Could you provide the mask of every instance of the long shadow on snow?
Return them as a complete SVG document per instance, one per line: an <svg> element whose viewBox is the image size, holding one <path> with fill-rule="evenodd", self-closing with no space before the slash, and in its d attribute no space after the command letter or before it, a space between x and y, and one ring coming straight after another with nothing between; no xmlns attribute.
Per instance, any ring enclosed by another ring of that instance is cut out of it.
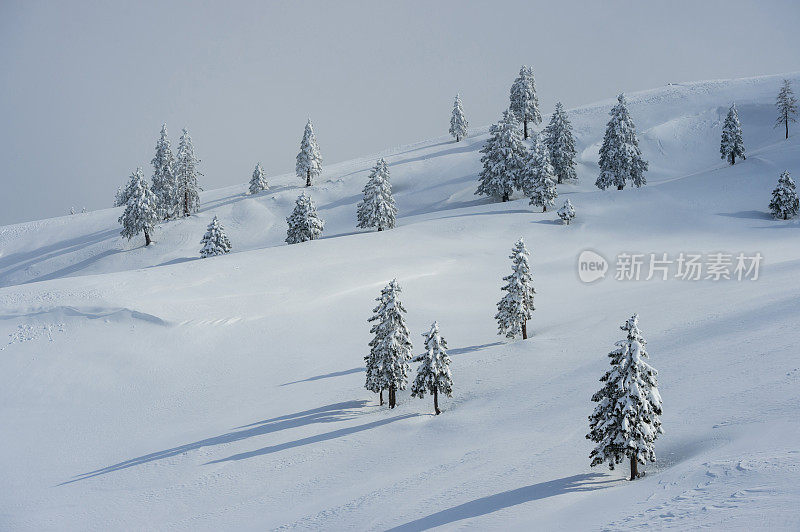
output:
<svg viewBox="0 0 800 532"><path fill-rule="evenodd" d="M392 161L391 166L398 166L404 164L433 159L444 156L473 151L477 151L472 144L468 144L446 150L437 152L427 155Z"/></svg>
<svg viewBox="0 0 800 532"><path fill-rule="evenodd" d="M38 282L64 277L77 272L87 267L93 263L105 257L123 252L123 249L108 249L84 260L70 265L56 271L27 280L23 284Z"/></svg>
<svg viewBox="0 0 800 532"><path fill-rule="evenodd" d="M238 427L228 433L172 448L148 454L86 473L81 474L72 479L58 484L63 485L158 460L178 455L190 451L202 448L230 443L270 433L317 423L328 423L351 419L357 415L354 410L366 407L367 401L360 400L336 403L317 408L277 417Z"/></svg>
<svg viewBox="0 0 800 532"><path fill-rule="evenodd" d="M235 454L228 457L207 462L209 464L220 463L230 461L236 461L256 457L310 444L317 443L334 439L371 429L397 421L420 416L422 414L414 413L397 416L360 425L340 429L317 435L277 445L270 446L248 452Z"/></svg>
<svg viewBox="0 0 800 532"><path fill-rule="evenodd" d="M280 386L286 386L299 383L312 381L342 376L365 371L365 367L352 368L352 369L324 374L311 377L304 379L294 381L281 384Z"/></svg>
<svg viewBox="0 0 800 532"><path fill-rule="evenodd" d="M587 473L531 485L481 498L438 512L391 529L389 531L420 531L491 513L520 504L573 492L591 491L603 488L618 481L614 479L600 481L596 480L604 475L597 473Z"/></svg>
<svg viewBox="0 0 800 532"><path fill-rule="evenodd" d="M502 342L499 341L495 342L477 345L469 346L461 348L450 349L447 351L448 355L458 355L473 352L480 351L489 348L501 345L504 343Z"/></svg>
<svg viewBox="0 0 800 532"><path fill-rule="evenodd" d="M769 220L773 220L773 217L769 213L762 211L751 210L749 211L742 211L730 213L715 213L719 216L729 217L733 218L750 219Z"/></svg>

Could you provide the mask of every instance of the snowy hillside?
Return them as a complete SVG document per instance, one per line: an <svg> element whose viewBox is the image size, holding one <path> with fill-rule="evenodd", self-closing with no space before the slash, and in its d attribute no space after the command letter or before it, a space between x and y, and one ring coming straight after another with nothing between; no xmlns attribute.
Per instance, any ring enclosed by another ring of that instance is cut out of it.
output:
<svg viewBox="0 0 800 532"><path fill-rule="evenodd" d="M800 457L800 359L799 222L772 220L766 207L781 170L800 176L800 136L773 129L775 96L784 77L800 85L800 73L779 76L679 84L626 95L650 169L644 188L600 191L595 186L598 151L613 99L568 111L577 137L579 183L559 185L558 206L568 197L578 212L572 226L562 226L553 212L541 213L522 198L499 204L474 195L487 128L475 129L460 143L444 137L325 167L310 192L325 223L324 239L287 247L285 220L304 186L294 175L268 176L269 191L246 196L247 184L202 193L200 214L159 226L150 247L119 237L119 208L0 227L0 439L0 528L25 530L234 529L312 528L363 530L449 528L539 529L736 528L798 529ZM637 311L664 399L663 436L655 443L658 460L641 480L626 482L626 469L589 468L588 414L620 325ZM432 321L437 320L450 348L455 396L441 400L442 416L432 416L432 403L401 392L397 409L377 406L377 397L363 388L370 314L381 288L393 277L399 281L416 354ZM614 258L620 253L682 253L760 253L765 258L757 281L614 280ZM512 244L522 235L530 250L537 301L528 341L504 341L493 318ZM379 156L386 157L399 212L397 229L378 233L355 229L355 208L368 173ZM718 157L721 125L733 100L739 109L748 159L730 167ZM223 223L234 249L230 255L199 260L200 239L214 215ZM577 277L576 257L588 248L612 261L606 280L584 285Z"/></svg>

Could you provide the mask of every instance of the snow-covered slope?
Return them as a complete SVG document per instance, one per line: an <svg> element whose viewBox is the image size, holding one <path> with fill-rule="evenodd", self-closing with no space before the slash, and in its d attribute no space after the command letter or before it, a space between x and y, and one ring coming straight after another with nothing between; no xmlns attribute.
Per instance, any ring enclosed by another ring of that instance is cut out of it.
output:
<svg viewBox="0 0 800 532"><path fill-rule="evenodd" d="M558 225L555 214L535 212L522 198L503 205L473 196L486 129L476 130L460 144L445 137L326 167L311 193L326 224L324 240L285 246L285 219L302 187L293 175L270 177L271 190L256 196L245 196L246 185L204 192L199 215L160 226L150 247L120 239L117 208L0 228L0 339L0 423L4 427L0 460L0 529L258 529L282 527L420 530L436 526L517 529L631 529L641 527L798 528L800 427L794 420L800 401L797 322L800 317L798 222L772 221L766 209L780 170L800 175L800 143L773 129L775 95L784 76L800 84L800 74L673 85L627 96L650 169L645 189L600 192L594 186L598 148L612 100L569 111L578 141L580 183L560 185L559 205L568 196L578 211L573 226ZM588 467L587 415L621 323L638 311L664 399L664 435L657 442L658 461L639 482L624 482L625 472ZM455 393L435 418L430 403L401 394L399 408L377 407L375 396L363 389L363 363L374 296L395 276L400 283L417 352L426 328L436 319L450 347ZM617 253L760 252L765 258L758 281L615 281L581 284L576 273L576 256L588 247L613 260ZM522 235L531 249L537 300L530 341L506 342L497 335L493 316L511 245ZM379 155L387 158L399 211L398 228L380 234L355 230L355 208L368 171ZM735 99L742 122L748 159L731 168L718 158L719 132L728 107ZM229 233L235 253L205 260L196 259L205 227L216 214Z"/></svg>

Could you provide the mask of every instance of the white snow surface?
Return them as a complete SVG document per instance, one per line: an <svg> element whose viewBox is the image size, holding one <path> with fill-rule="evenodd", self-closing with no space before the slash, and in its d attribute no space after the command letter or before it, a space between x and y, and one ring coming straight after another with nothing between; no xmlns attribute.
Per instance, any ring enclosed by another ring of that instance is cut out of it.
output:
<svg viewBox="0 0 800 532"><path fill-rule="evenodd" d="M800 222L771 220L767 203L781 171L800 177L800 125L786 142L781 129L773 129L775 98L784 76L800 87L800 73L746 79L678 84L626 95L650 169L644 189L596 190L598 148L613 99L568 111L577 139L579 183L558 185L560 205L568 197L579 214L569 227L517 196L505 204L474 196L487 128L475 129L459 144L448 135L325 168L309 191L326 226L323 239L285 246L286 219L303 187L296 175L268 176L270 190L247 196L247 183L202 193L199 214L158 226L151 247L119 237L118 208L0 227L0 530L256 530L288 528L342 530L500 529L504 530L741 529L800 529L800 425L796 419L800 401ZM614 342L624 337L618 326L637 312L664 401L663 434L656 442L657 463L646 466L646 477L628 483L626 463L614 471L589 467L588 417ZM371 310L382 287L394 277L400 284L416 354L422 352L422 334L435 319L449 344L455 396L441 398L442 416L432 416L433 403L398 392L399 406L391 411L363 388ZM615 281L613 259L619 252L682 252L759 252L765 257L758 281ZM508 341L497 335L494 316L512 245L522 236L529 247L537 297L528 341ZM369 170L380 155L388 160L398 212L398 228L380 233L356 229L356 207ZM748 159L730 167L718 156L722 120L734 99L740 113ZM577 278L576 256L589 247L613 261L606 280L584 285ZM199 260L200 239L215 214L232 240L232 254ZM449 106L444 106L442 129L446 133Z"/></svg>

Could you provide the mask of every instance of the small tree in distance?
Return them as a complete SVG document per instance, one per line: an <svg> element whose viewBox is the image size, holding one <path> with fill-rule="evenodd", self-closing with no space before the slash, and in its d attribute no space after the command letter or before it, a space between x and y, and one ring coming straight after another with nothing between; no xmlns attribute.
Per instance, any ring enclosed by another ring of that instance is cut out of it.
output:
<svg viewBox="0 0 800 532"><path fill-rule="evenodd" d="M746 161L745 150L743 143L742 130L735 103L730 107L723 126L720 150L721 158L727 160L731 166L735 164L737 155Z"/></svg>
<svg viewBox="0 0 800 532"><path fill-rule="evenodd" d="M429 331L423 334L425 341L425 352L413 360L421 363L418 368L416 378L411 389L411 395L423 398L426 392L433 396L435 413L437 416L441 413L438 404L438 394L442 393L448 397L452 397L452 378L449 366L450 360L446 353L447 345L445 340L440 334L437 322L433 322Z"/></svg>
<svg viewBox="0 0 800 532"><path fill-rule="evenodd" d="M131 181L127 189L129 193L125 209L118 221L122 226L121 235L129 240L140 233L144 233L146 247L151 244L151 235L159 219L159 212L155 196L149 188L140 166L131 176Z"/></svg>
<svg viewBox="0 0 800 532"><path fill-rule="evenodd" d="M541 123L542 119L539 109L534 77L532 68L524 65L520 69L519 76L515 79L510 91L510 109L523 124L523 138L528 139L528 122L532 122L534 125Z"/></svg>
<svg viewBox="0 0 800 532"><path fill-rule="evenodd" d="M249 194L253 195L266 190L269 188L268 183L266 179L264 171L259 161L256 165L249 184Z"/></svg>
<svg viewBox="0 0 800 532"><path fill-rule="evenodd" d="M188 133L187 129L183 128L180 140L176 160L176 165L175 169L177 185L177 193L178 211L179 215L188 217L199 209L199 193L202 189L198 183L198 176L202 175L197 169L200 160L196 158L193 145L192 140Z"/></svg>
<svg viewBox="0 0 800 532"><path fill-rule="evenodd" d="M595 184L602 190L615 186L622 191L627 183L640 187L646 184L644 173L648 168L648 164L643 158L639 148L635 125L629 113L624 95L620 94L618 98L618 104L613 107L609 114L611 118L607 124L602 145L599 152L600 156L599 162L600 172Z"/></svg>
<svg viewBox="0 0 800 532"><path fill-rule="evenodd" d="M784 171L779 178L777 187L774 189L769 207L773 215L777 219L781 219L785 220L793 217L797 215L800 208L800 202L796 190L795 184L788 171Z"/></svg>
<svg viewBox="0 0 800 532"><path fill-rule="evenodd" d="M202 247L200 251L200 257L205 258L229 253L231 249L231 244L220 223L216 215L207 227L207 231L201 241Z"/></svg>
<svg viewBox="0 0 800 532"><path fill-rule="evenodd" d="M454 104L452 112L449 133L456 138L456 143L466 136L467 132L468 124L459 94L457 94L455 98Z"/></svg>
<svg viewBox="0 0 800 532"><path fill-rule="evenodd" d="M495 317L499 327L499 334L504 335L509 338L514 338L522 334L522 339L527 339L527 320L531 319L534 309L534 300L535 290L532 283L532 276L528 260L530 253L525 246L524 242L521 237L515 244L509 257L512 261L512 274L503 278L507 284L501 288L506 293L497 305L498 312Z"/></svg>
<svg viewBox="0 0 800 532"><path fill-rule="evenodd" d="M775 126L785 125L785 139L788 139L789 127L789 122L796 122L797 108L797 101L795 97L789 80L784 79L782 87L777 97L776 106L778 111L778 115Z"/></svg>
<svg viewBox="0 0 800 532"><path fill-rule="evenodd" d="M575 168L575 158L576 154L575 141L572 131L572 127L567 115L561 103L557 102L549 123L544 132L544 137L550 154L550 158L559 184L566 180L572 180L577 179Z"/></svg>
<svg viewBox="0 0 800 532"><path fill-rule="evenodd" d="M556 177L550 161L549 150L542 139L542 135L536 135L533 147L520 174L520 180L519 187L530 200L530 205L542 207L544 213L555 204L555 199L558 195L556 187Z"/></svg>
<svg viewBox="0 0 800 532"><path fill-rule="evenodd" d="M287 244L294 244L316 239L320 238L322 234L324 226L324 221L317 215L316 208L311 198L304 193L297 198L295 207L290 216L286 218L288 226L287 232L287 236L285 240Z"/></svg>
<svg viewBox="0 0 800 532"><path fill-rule="evenodd" d="M499 199L504 202L509 200L514 189L518 184L527 154L527 150L519 133L518 124L513 112L506 110L503 114L502 118L498 123L491 126L489 139L480 151L484 154L481 159L483 167L479 177L479 186L474 194L488 196Z"/></svg>
<svg viewBox="0 0 800 532"><path fill-rule="evenodd" d="M308 119L301 142L300 150L296 158L296 175L306 181L306 187L310 187L312 183L312 179L320 176L322 165L322 158L313 129L312 121Z"/></svg>
<svg viewBox="0 0 800 532"><path fill-rule="evenodd" d="M574 218L576 213L574 208L569 199L566 199L564 205L556 212L564 224L569 225Z"/></svg>
<svg viewBox="0 0 800 532"><path fill-rule="evenodd" d="M363 228L376 227L378 231L394 228L396 220L397 210L392 193L388 166L384 158L380 158L370 174L363 190L363 199L357 206L358 227Z"/></svg>

